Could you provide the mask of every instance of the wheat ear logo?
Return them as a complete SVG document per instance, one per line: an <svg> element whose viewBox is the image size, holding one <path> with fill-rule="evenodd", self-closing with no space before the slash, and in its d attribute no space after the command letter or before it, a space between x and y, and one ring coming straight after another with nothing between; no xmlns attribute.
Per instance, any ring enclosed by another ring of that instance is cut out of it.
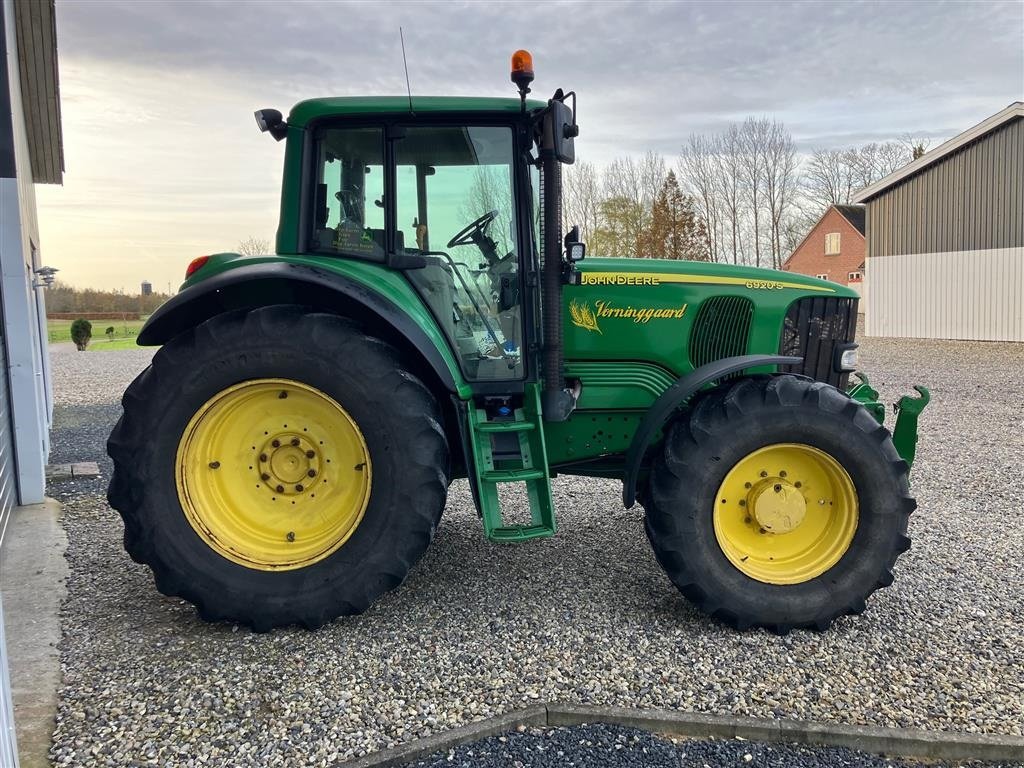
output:
<svg viewBox="0 0 1024 768"><path fill-rule="evenodd" d="M586 330L603 334L598 325L597 316L587 303L581 303L575 300L571 300L569 306L570 314L573 324Z"/></svg>

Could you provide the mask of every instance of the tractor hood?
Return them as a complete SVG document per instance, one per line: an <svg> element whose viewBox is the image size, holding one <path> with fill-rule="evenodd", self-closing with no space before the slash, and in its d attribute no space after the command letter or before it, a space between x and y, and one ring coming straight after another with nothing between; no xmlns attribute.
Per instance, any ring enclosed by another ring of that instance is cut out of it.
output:
<svg viewBox="0 0 1024 768"><path fill-rule="evenodd" d="M567 371L576 371L582 360L646 361L676 376L715 360L743 354L779 354L788 348L784 342L788 314L797 307L843 317L844 327L832 330L845 341L853 335L846 319L856 316L857 293L844 286L794 273L721 264L672 260L625 258L588 258L578 263L579 277L563 289L563 326ZM607 407L595 403L595 387L590 384L587 407Z"/></svg>
<svg viewBox="0 0 1024 768"><path fill-rule="evenodd" d="M580 286L656 286L664 284L674 284L698 286L722 286L756 293L782 291L793 291L826 296L857 298L857 292L842 285L796 273L752 267L715 263L659 259L615 258L588 258L576 267L580 273Z"/></svg>

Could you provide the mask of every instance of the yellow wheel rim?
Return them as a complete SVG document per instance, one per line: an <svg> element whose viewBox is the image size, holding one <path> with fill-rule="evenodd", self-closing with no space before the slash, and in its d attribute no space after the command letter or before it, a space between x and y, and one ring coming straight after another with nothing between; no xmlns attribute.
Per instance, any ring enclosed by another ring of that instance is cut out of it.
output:
<svg viewBox="0 0 1024 768"><path fill-rule="evenodd" d="M714 530L719 546L732 564L747 576L762 582L781 585L802 583L823 574L838 562L852 542L858 524L858 497L850 474L830 455L809 445L789 443L768 445L744 457L729 471L719 488L714 511Z"/></svg>
<svg viewBox="0 0 1024 768"><path fill-rule="evenodd" d="M369 500L372 477L369 451L357 424L338 402L311 386L287 379L258 379L226 388L205 403L191 419L179 442L176 463L176 483L181 507L194 531L221 556L246 567L268 571L297 569L312 565L339 550L361 523Z"/></svg>

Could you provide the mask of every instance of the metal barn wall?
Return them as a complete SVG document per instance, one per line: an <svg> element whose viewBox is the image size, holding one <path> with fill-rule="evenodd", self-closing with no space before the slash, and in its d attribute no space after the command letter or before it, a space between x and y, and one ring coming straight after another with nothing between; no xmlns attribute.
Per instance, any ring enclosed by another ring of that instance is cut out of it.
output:
<svg viewBox="0 0 1024 768"><path fill-rule="evenodd" d="M868 336L928 338L1024 342L1024 247L896 255L870 259L866 275L869 299L865 329Z"/></svg>
<svg viewBox="0 0 1024 768"><path fill-rule="evenodd" d="M867 202L867 236L868 270L878 269L879 260L893 255L1024 247L1024 120L1017 117Z"/></svg>

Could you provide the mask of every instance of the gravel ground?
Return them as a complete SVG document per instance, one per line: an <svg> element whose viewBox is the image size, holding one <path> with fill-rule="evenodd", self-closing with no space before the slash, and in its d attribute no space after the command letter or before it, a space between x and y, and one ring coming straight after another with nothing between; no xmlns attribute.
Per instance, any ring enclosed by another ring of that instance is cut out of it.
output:
<svg viewBox="0 0 1024 768"><path fill-rule="evenodd" d="M923 414L921 444L913 480L920 507L910 521L914 546L897 565L895 585L875 595L863 616L843 618L826 634L796 632L781 639L760 631L735 633L696 613L663 576L642 533L640 509L621 510L619 483L567 478L554 481L561 530L555 538L513 547L487 543L463 482L455 483L435 542L404 585L361 616L342 620L314 633L294 629L258 636L229 624L203 625L187 604L157 594L148 570L131 562L121 549L121 520L104 503L103 488L110 470L102 446L118 412L120 391L149 360L146 350L53 354L56 407L52 461L99 460L104 479L53 486L51 492L65 503L71 571L63 614L63 685L53 755L58 765L325 765L540 700L672 708L718 713L1021 735L1024 718L1024 668L1019 662L1024 615L1018 560L1024 541L1018 482L1024 439L1019 406L1024 345L865 340L862 362L888 401L920 382L933 389L933 405Z"/></svg>
<svg viewBox="0 0 1024 768"><path fill-rule="evenodd" d="M784 744L770 744L740 740L684 740L664 738L647 732L611 725L587 724L581 726L545 729L521 727L518 731L485 739L450 750L436 753L410 763L405 768L713 768L728 766L782 766L789 768L943 768L949 763L927 763L886 758L844 748L812 747ZM998 768L995 764L975 762L962 764Z"/></svg>

